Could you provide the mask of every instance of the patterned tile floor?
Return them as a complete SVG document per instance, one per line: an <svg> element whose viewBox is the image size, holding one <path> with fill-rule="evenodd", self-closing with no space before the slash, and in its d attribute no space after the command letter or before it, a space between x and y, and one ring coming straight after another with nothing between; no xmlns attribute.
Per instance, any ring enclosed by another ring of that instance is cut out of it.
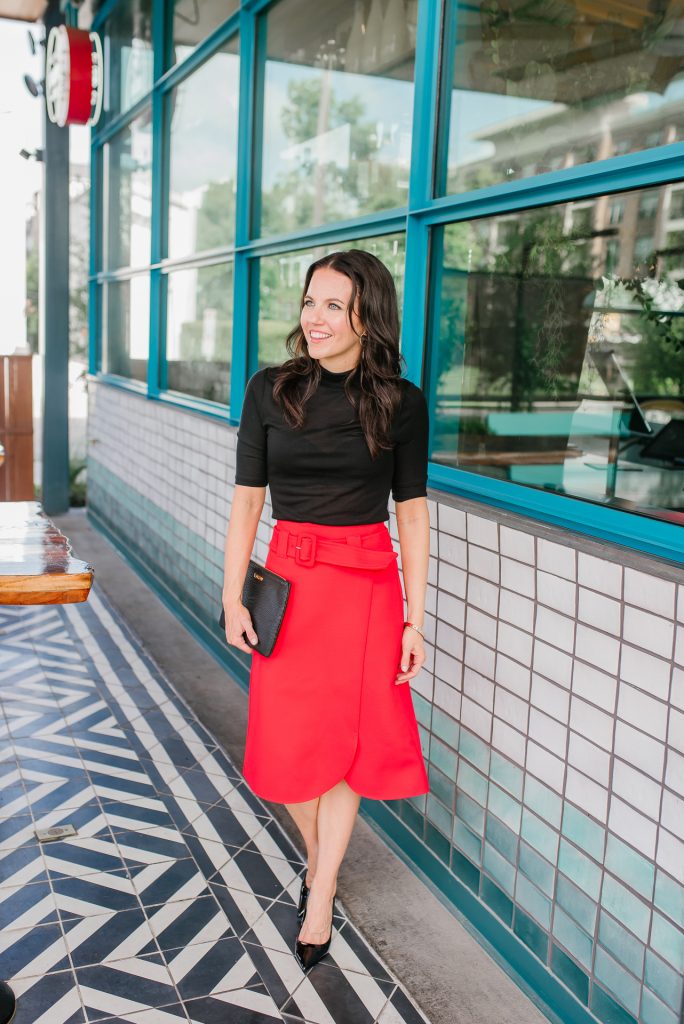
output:
<svg viewBox="0 0 684 1024"><path fill-rule="evenodd" d="M239 772L195 718L96 588L85 605L0 609L0 977L10 981L18 997L16 1024L71 1024L100 1021L146 1024L264 1024L275 1021L321 1024L425 1024L425 1018L345 916L338 900L331 953L306 976L291 953L298 929L295 910L304 865L285 833L247 786ZM78 831L74 838L39 845L33 830L71 823Z"/></svg>

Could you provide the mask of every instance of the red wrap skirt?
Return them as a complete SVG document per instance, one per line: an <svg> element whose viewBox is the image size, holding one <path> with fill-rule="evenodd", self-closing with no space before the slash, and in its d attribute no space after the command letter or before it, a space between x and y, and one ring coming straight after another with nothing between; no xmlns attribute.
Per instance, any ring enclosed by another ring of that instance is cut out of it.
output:
<svg viewBox="0 0 684 1024"><path fill-rule="evenodd" d="M394 683L400 668L404 605L396 553L386 524L340 526L277 520L270 543L265 566L291 581L289 600L274 649L269 657L252 652L247 733L242 771L253 792L264 799L284 803L302 802L319 796L344 779L356 793L373 799L395 799L427 793L429 787L412 699L411 682Z"/></svg>

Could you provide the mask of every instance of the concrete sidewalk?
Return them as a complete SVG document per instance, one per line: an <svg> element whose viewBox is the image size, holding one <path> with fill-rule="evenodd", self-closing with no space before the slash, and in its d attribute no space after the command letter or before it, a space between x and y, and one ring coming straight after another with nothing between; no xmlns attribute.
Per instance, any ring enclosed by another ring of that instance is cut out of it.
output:
<svg viewBox="0 0 684 1024"><path fill-rule="evenodd" d="M358 819L339 874L338 894L347 915L434 1024L539 1024L548 1019L472 936L469 925L393 853L364 819ZM247 717L247 696L126 563L108 541L92 528L82 510L74 510L54 521L69 538L77 556L93 563L98 587L127 622L166 677L238 768L242 764ZM266 805L301 853L302 845L294 823L282 804ZM387 1024L398 1024L402 1017L387 1017Z"/></svg>

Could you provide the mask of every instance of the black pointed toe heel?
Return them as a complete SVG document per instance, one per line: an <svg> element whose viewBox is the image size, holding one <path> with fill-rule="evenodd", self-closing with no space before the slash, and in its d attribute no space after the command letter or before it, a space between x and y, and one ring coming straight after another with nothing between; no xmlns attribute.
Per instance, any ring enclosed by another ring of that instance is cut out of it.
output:
<svg viewBox="0 0 684 1024"><path fill-rule="evenodd" d="M320 944L301 942L298 938L295 943L295 956L301 968L305 972L319 962L328 951L331 943L333 927L333 920L331 919L330 935L324 943ZM332 910L334 916L334 894L332 900Z"/></svg>
<svg viewBox="0 0 684 1024"><path fill-rule="evenodd" d="M310 890L306 885L306 874L302 880L298 906L297 909L297 917L300 923L302 922L305 914L307 900Z"/></svg>

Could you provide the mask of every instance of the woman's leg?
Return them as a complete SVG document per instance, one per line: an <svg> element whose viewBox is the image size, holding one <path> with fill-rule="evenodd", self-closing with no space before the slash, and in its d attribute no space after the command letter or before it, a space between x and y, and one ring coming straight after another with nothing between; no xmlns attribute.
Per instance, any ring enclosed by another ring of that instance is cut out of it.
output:
<svg viewBox="0 0 684 1024"><path fill-rule="evenodd" d="M306 886L310 887L316 870L318 850L317 816L320 798L319 796L309 801L287 804L285 806L297 825L305 842L307 857L307 863Z"/></svg>
<svg viewBox="0 0 684 1024"><path fill-rule="evenodd" d="M360 802L360 796L343 780L320 796L317 820L318 832L318 855L315 876L307 902L306 916L298 937L300 941L320 944L326 941L331 927L331 900L337 886L337 874L349 842Z"/></svg>

